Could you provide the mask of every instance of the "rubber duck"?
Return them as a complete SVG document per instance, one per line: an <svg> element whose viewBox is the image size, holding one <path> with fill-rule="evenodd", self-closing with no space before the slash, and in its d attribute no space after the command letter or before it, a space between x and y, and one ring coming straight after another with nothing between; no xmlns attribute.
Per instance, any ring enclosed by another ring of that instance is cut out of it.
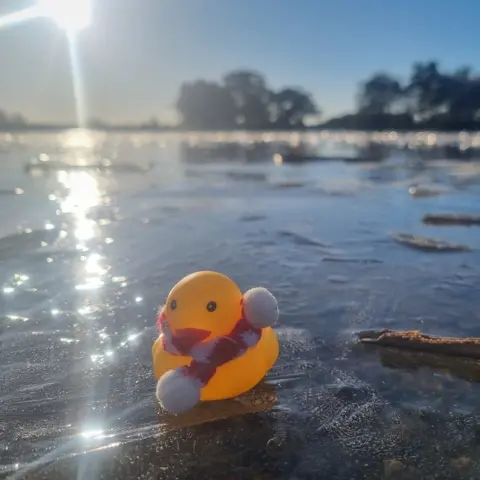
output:
<svg viewBox="0 0 480 480"><path fill-rule="evenodd" d="M157 323L160 334L152 348L154 376L157 380L156 395L161 407L170 413L177 414L188 411L200 401L210 401L236 397L250 390L261 381L277 360L279 352L279 343L275 332L272 327L278 320L279 312L276 298L266 289L261 287L251 288L244 295L234 281L221 273L210 271L200 271L189 275L178 282L170 292L164 305L159 311Z"/></svg>

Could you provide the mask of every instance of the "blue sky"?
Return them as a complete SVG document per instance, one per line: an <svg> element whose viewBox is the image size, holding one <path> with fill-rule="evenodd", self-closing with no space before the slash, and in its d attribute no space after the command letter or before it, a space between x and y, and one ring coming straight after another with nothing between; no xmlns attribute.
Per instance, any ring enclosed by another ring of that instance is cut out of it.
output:
<svg viewBox="0 0 480 480"><path fill-rule="evenodd" d="M292 0L92 0L94 4L93 25L77 39L87 115L117 122L145 120L152 116L169 117L181 82L197 78L219 79L229 70L244 67L261 71L273 88L300 85L311 92L327 117L345 112L354 107L358 83L374 72L385 70L407 78L413 61L435 59L446 69L468 64L478 69L480 0ZM68 50L64 34L49 20L40 19L0 29L0 108L10 111L20 111L33 121L66 121L75 119ZM0 0L0 12L4 14L28 6L32 1L16 0Z"/></svg>

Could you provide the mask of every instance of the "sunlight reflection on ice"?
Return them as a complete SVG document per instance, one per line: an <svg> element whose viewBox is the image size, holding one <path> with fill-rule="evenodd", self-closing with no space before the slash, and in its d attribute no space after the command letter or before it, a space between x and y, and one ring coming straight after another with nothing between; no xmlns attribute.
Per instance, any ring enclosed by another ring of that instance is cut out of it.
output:
<svg viewBox="0 0 480 480"><path fill-rule="evenodd" d="M96 222L90 219L82 218L78 219L74 233L76 239L80 241L85 241L90 240L95 237L95 232Z"/></svg>
<svg viewBox="0 0 480 480"><path fill-rule="evenodd" d="M88 274L93 275L101 276L105 274L107 270L99 264L103 258L100 254L94 253L87 257L85 264L85 270Z"/></svg>
<svg viewBox="0 0 480 480"><path fill-rule="evenodd" d="M136 334L130 334L128 337L128 341L133 341L141 334L137 333L134 333Z"/></svg>
<svg viewBox="0 0 480 480"><path fill-rule="evenodd" d="M86 251L89 250L84 243L94 238L96 234L97 222L87 217L90 209L100 204L101 198L97 179L90 172L80 171L67 172L62 170L57 173L57 179L68 191L67 197L60 201L60 210L62 213L73 214L75 222L74 235L79 242L76 249Z"/></svg>
<svg viewBox="0 0 480 480"><path fill-rule="evenodd" d="M99 205L101 201L101 196L97 179L92 173L84 171L61 171L57 172L57 179L68 191L66 197L60 200L60 211L65 214L72 214L74 222L74 227L73 231L75 238L78 242L76 246L76 250L87 252L89 248L86 243L96 237L98 231L96 222L87 216L92 208ZM88 276L80 283L75 286L76 290L96 290L104 286L104 281L100 278L109 270L101 265L102 256L97 253L93 253L86 257L81 257L85 262L84 271ZM66 138L65 147L77 147L92 148L90 137L83 132L73 132ZM78 309L79 314L87 314L86 310Z"/></svg>
<svg viewBox="0 0 480 480"><path fill-rule="evenodd" d="M29 318L27 317L23 317L18 315L8 314L7 313L6 318L13 321L25 321L23 322L29 321Z"/></svg>
<svg viewBox="0 0 480 480"><path fill-rule="evenodd" d="M105 431L98 429L94 429L96 430L86 430L80 433L81 436L86 439L92 439L98 437L102 438L101 437L104 432Z"/></svg>
<svg viewBox="0 0 480 480"><path fill-rule="evenodd" d="M85 149L92 150L95 144L94 139L91 133L85 130L79 129L68 131L63 145L67 148L78 149Z"/></svg>
<svg viewBox="0 0 480 480"><path fill-rule="evenodd" d="M61 203L61 209L63 213L72 213L84 218L88 210L93 207L99 205L101 198L97 180L94 175L89 172L83 171L68 171L61 170L57 172L57 181L70 191L67 196Z"/></svg>
<svg viewBox="0 0 480 480"><path fill-rule="evenodd" d="M68 344L74 343L78 343L79 341L80 340L76 339L62 337L59 340L60 342Z"/></svg>
<svg viewBox="0 0 480 480"><path fill-rule="evenodd" d="M29 280L29 276L28 276L24 274L15 274L13 280L14 285L18 286L23 284L27 281Z"/></svg>
<svg viewBox="0 0 480 480"><path fill-rule="evenodd" d="M133 332L128 335L126 339L120 342L116 348L110 348L102 354L98 354L98 353L90 355L90 360L94 363L99 365L103 365L106 359L112 359L115 355L115 353L126 347L130 344L134 344L136 341L142 334L141 332ZM105 340L110 338L109 334L102 329L101 331L97 332L98 337L102 339L100 343L103 344Z"/></svg>
<svg viewBox="0 0 480 480"><path fill-rule="evenodd" d="M97 354L91 354L90 357L91 361L95 363L99 362L103 360L103 355Z"/></svg>
<svg viewBox="0 0 480 480"><path fill-rule="evenodd" d="M113 283L122 283L126 281L128 279L124 276L115 276L111 279Z"/></svg>
<svg viewBox="0 0 480 480"><path fill-rule="evenodd" d="M12 279L9 283L11 284L4 287L3 288L3 293L6 294L10 294L15 292L15 287L17 287L21 286L27 282L30 279L28 275L15 273Z"/></svg>
<svg viewBox="0 0 480 480"><path fill-rule="evenodd" d="M95 290L99 289L104 286L104 282L98 278L87 278L85 283L81 284L75 286L76 290Z"/></svg>
<svg viewBox="0 0 480 480"><path fill-rule="evenodd" d="M88 306L84 306L77 309L77 313L82 316L87 315L91 313L93 313L93 308Z"/></svg>

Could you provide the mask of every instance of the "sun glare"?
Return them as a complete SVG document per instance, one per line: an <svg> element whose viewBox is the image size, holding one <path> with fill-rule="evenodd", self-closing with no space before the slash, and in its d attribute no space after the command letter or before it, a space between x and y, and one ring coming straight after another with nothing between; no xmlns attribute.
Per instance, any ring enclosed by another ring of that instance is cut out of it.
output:
<svg viewBox="0 0 480 480"><path fill-rule="evenodd" d="M68 32L78 32L88 27L91 22L91 0L37 0L37 5L40 11L41 15L50 18L61 28Z"/></svg>

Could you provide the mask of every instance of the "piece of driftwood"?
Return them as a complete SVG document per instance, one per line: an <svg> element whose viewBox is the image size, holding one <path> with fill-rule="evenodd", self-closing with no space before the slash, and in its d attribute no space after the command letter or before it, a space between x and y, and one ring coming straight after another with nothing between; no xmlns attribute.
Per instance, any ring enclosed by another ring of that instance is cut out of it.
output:
<svg viewBox="0 0 480 480"><path fill-rule="evenodd" d="M471 250L470 246L448 242L425 237L416 236L411 234L401 233L396 233L391 235L391 236L396 242L413 249L432 252L466 252Z"/></svg>
<svg viewBox="0 0 480 480"><path fill-rule="evenodd" d="M460 214L426 214L423 218L423 223L430 225L447 226L471 226L476 225L480 226L480 215Z"/></svg>
<svg viewBox="0 0 480 480"><path fill-rule="evenodd" d="M371 344L388 347L393 347L421 352L475 359L480 360L480 338L468 338L438 337L426 335L417 330L405 331L395 331L386 329L378 331L362 331L358 334L361 343Z"/></svg>
<svg viewBox="0 0 480 480"><path fill-rule="evenodd" d="M161 431L168 432L228 419L254 413L258 413L268 411L274 408L278 400L275 386L263 382L251 390L238 398L219 401L202 402L190 411L178 416L168 414L158 407L157 412L158 423Z"/></svg>
<svg viewBox="0 0 480 480"><path fill-rule="evenodd" d="M450 193L450 189L436 187L420 186L416 185L410 187L408 191L411 196L416 198L420 198L437 196L445 194Z"/></svg>

